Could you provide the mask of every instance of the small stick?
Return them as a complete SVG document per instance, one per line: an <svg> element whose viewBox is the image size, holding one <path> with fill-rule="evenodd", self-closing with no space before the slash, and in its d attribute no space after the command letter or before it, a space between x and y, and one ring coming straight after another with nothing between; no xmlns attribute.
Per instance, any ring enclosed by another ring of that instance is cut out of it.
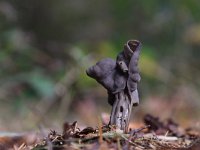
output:
<svg viewBox="0 0 200 150"><path fill-rule="evenodd" d="M136 129L132 130L130 133L131 137L132 136L141 131L150 127L150 125L149 125Z"/></svg>
<svg viewBox="0 0 200 150"><path fill-rule="evenodd" d="M103 135L102 128L102 122L100 118L98 120L98 125L99 131L98 136L99 134L99 144L102 144L103 142L103 138L102 133Z"/></svg>

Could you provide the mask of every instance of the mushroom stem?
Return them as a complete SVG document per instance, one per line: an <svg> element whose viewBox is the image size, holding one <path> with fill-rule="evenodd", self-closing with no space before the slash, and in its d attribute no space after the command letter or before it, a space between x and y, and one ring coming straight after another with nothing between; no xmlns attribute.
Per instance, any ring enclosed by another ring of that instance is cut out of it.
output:
<svg viewBox="0 0 200 150"><path fill-rule="evenodd" d="M132 99L131 101L131 96L128 91L127 93L124 89L124 91L119 92L115 94L115 101L112 108L110 119L110 125L114 125L118 128L124 131L124 132L128 132L128 128L130 119L131 112L133 104Z"/></svg>

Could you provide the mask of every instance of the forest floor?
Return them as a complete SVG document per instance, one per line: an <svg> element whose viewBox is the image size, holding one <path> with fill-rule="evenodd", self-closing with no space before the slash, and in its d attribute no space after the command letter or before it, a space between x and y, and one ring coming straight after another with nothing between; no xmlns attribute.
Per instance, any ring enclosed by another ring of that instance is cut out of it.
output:
<svg viewBox="0 0 200 150"><path fill-rule="evenodd" d="M3 150L11 149L18 150L69 150L77 150L81 149L88 150L122 150L127 149L146 150L167 150L169 149L174 150L178 149L189 150L200 150L200 129L193 127L185 129L179 125L171 119L160 121L160 119L148 114L143 117L144 122L142 126L136 129L130 129L128 133L124 133L120 130L115 128L115 126L102 125L101 121L96 128L91 127L87 127L81 130L79 127L77 122L71 123L73 124L65 123L63 124L63 128L61 133L54 131L55 130L48 131L48 136L44 133L45 131L41 129L40 135L31 133L24 135L5 136L0 138L0 149Z"/></svg>

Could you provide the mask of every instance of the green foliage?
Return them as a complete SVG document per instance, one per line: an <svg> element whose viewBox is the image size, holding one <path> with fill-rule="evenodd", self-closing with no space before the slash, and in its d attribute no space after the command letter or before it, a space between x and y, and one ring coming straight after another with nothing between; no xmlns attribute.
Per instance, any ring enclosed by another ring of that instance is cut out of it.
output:
<svg viewBox="0 0 200 150"><path fill-rule="evenodd" d="M37 92L39 95L43 97L48 96L52 96L54 91L54 86L56 84L52 82L52 79L47 79L49 78L45 75L44 75L38 71L36 72L30 73L27 79L26 80Z"/></svg>

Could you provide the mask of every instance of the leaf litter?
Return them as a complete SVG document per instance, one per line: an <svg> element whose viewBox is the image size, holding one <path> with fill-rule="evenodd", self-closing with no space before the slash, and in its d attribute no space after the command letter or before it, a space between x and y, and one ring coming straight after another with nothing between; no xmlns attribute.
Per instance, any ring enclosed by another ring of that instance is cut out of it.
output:
<svg viewBox="0 0 200 150"><path fill-rule="evenodd" d="M71 124L67 123L67 122L63 124L63 132L59 133L53 130L50 131L47 137L41 140L34 146L33 150L46 150L50 149L55 150L77 150L81 149L86 150L125 150L129 149L142 150L158 150L167 150L169 149L174 150L178 149L183 150L196 150L200 149L200 136L199 129L191 128L184 129L171 119L166 120L166 122L163 122L158 118L148 114L144 118L144 126L140 128L136 129L130 129L128 133L123 133L123 131L116 128L116 126L102 125L95 128L91 127L87 127L81 130L78 126L78 124L76 121Z"/></svg>

